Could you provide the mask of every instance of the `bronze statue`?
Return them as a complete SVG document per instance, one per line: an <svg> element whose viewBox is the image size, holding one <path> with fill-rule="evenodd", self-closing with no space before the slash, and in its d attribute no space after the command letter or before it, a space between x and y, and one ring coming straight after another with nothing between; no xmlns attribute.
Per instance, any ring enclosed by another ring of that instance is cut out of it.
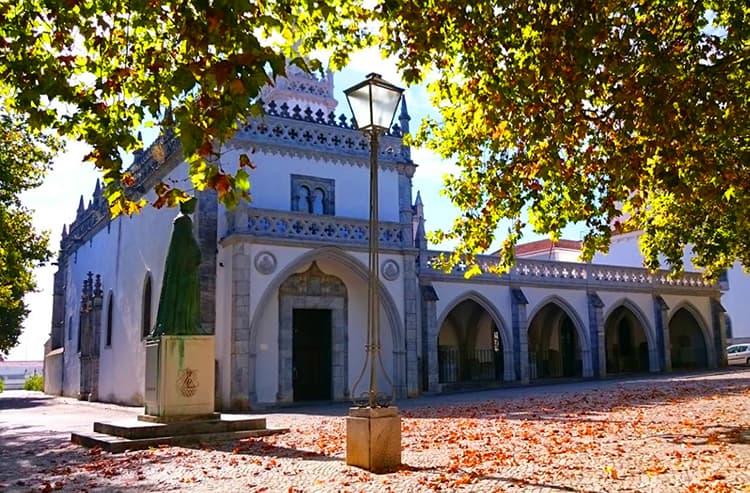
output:
<svg viewBox="0 0 750 493"><path fill-rule="evenodd" d="M173 231L168 250L159 301L157 319L150 336L155 338L164 335L205 335L209 332L200 327L200 304L199 267L201 256L199 245L193 234L193 225L189 214L194 212L197 200L193 198L180 205L180 215L173 221Z"/></svg>

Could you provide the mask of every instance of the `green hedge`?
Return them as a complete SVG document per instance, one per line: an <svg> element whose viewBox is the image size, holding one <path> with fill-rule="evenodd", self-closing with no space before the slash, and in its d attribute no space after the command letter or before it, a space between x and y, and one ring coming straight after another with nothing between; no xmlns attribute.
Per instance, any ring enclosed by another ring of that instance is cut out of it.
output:
<svg viewBox="0 0 750 493"><path fill-rule="evenodd" d="M42 375L35 374L26 378L24 385L24 390L43 391L43 379Z"/></svg>

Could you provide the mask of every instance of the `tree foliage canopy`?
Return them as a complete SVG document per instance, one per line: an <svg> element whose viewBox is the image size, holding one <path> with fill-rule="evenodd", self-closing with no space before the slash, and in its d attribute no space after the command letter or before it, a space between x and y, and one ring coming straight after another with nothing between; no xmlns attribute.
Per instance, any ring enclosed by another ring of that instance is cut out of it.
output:
<svg viewBox="0 0 750 493"><path fill-rule="evenodd" d="M332 50L331 66L341 67L353 49L374 43L397 58L406 82L420 82L433 73L429 90L441 117L423 123L415 141L457 162L461 173L446 180L445 192L462 212L450 230L435 233L435 240L456 239L459 245L448 263L471 262L489 248L501 219L512 220L499 257L499 271L513 263L513 248L527 225L555 239L567 224L585 225L584 258L606 249L613 231L643 230L641 245L647 266L657 268L661 255L679 271L685 246L693 244L694 262L713 276L737 258L750 267L749 96L750 11L744 0L607 0L572 2L560 0L426 1L383 0L379 2L275 0L261 2L188 0L182 1L0 0L0 88L6 93L8 106L28 114L35 127L50 127L92 145L91 161L104 170L106 192L114 213L132 212L144 204L129 201L121 154L141 147L136 130L148 120L178 132L195 188L213 187L227 206L249 196L248 174L242 166L236 175L227 175L214 159L243 119L261 112L257 99L262 86L285 74L285 61L315 68L301 57L322 46ZM157 205L181 202L186 194L161 185Z"/></svg>
<svg viewBox="0 0 750 493"><path fill-rule="evenodd" d="M39 185L54 153L59 149L59 142L52 137L36 134L21 119L3 115L0 119L0 354L6 353L17 344L22 323L28 313L23 297L37 286L32 275L35 265L48 259L50 254L47 248L48 239L46 233L39 233L34 230L29 211L20 204L19 193Z"/></svg>
<svg viewBox="0 0 750 493"><path fill-rule="evenodd" d="M501 268L513 263L513 248L527 223L537 232L556 238L567 224L585 224L584 259L607 249L612 232L643 231L640 244L647 267L658 269L661 255L679 272L686 245L693 245L694 261L713 277L737 258L750 268L750 9L745 1L710 1L656 0L640 2L613 0L583 2L518 0L482 2L435 2L427 8L412 2L395 2L382 10L386 45L410 80L419 80L433 67L439 76L429 87L441 119L424 122L416 140L459 164L460 175L447 178L445 191L462 212L448 232L436 232L436 240L451 238L461 242L449 262L470 261L489 247L501 218L513 220L501 250Z"/></svg>
<svg viewBox="0 0 750 493"><path fill-rule="evenodd" d="M126 190L133 178L123 172L123 154L142 148L138 133L143 125L155 123L178 134L195 189L214 188L224 203L231 206L241 198L249 199L249 181L245 169L234 175L225 174L217 163L222 144L233 135L241 122L251 115L259 115L262 109L258 99L261 88L286 72L286 60L310 70L320 66L297 56L319 46L338 46L333 63L343 65L348 50L359 45L367 37L362 29L364 11L344 0L312 3L300 0L277 0L257 2L238 0L189 1L119 0L0 0L0 89L6 94L6 106L27 114L34 126L53 128L71 138L86 142L94 150L86 157L104 172L105 190L113 215L136 212L145 202L132 200ZM175 205L189 198L185 192L160 183L156 205ZM251 164L246 155L239 164Z"/></svg>

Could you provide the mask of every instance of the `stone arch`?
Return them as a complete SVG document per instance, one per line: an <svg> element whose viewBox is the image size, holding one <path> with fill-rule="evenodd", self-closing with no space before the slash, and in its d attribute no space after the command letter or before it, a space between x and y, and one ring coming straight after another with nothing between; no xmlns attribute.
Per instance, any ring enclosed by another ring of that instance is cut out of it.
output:
<svg viewBox="0 0 750 493"><path fill-rule="evenodd" d="M554 324L559 332L574 333L578 347L581 360L580 370L576 365L575 371L568 369L547 368L551 371L542 371L545 365L540 362L534 363L530 361L532 372L537 371L536 378L543 378L545 374L562 376L566 373L571 373L581 377L592 377L590 341L582 319L571 305L558 295L551 295L538 302L529 316L527 326L529 359L533 360L534 356L532 349L532 330L534 330L537 318L552 307L556 308L558 312L554 314ZM558 359L569 365L569 361L565 360L561 355ZM570 325L566 324L566 320L570 320Z"/></svg>
<svg viewBox="0 0 750 493"><path fill-rule="evenodd" d="M330 360L319 365L317 376L330 383L330 391L323 398L341 400L349 397L348 378L347 290L345 284L338 277L324 273L318 266L315 260L305 272L292 274L279 285L278 384L277 402L286 402L299 400L299 389L295 387L293 374L294 356L294 309L315 309L331 310L330 334L321 334L330 346Z"/></svg>
<svg viewBox="0 0 750 493"><path fill-rule="evenodd" d="M709 334L706 323L699 311L693 304L687 301L682 301L673 308L670 315L668 324L670 347L670 356L673 369L688 368L712 368L711 362L715 361L712 340ZM702 351L700 346L694 347L695 342L686 331L677 332L676 321L677 316L686 313L696 325L697 333L701 335ZM690 344L684 346L684 337L690 338ZM689 350L692 349L692 356L688 357Z"/></svg>
<svg viewBox="0 0 750 493"><path fill-rule="evenodd" d="M645 356L639 356L638 360L640 363L635 365L636 368L632 368L633 364L629 366L629 371L650 371L654 372L658 371L658 354L654 331L639 306L627 298L622 298L611 305L604 317L605 343L606 358L608 367L611 368L610 363L610 359L608 337L610 327L610 323L615 321L610 319L614 316L626 316L623 314L617 314L618 310L625 310L639 325L645 339L646 347L646 352ZM619 373L619 371L615 372L607 370L608 373ZM643 368L643 363L648 368Z"/></svg>
<svg viewBox="0 0 750 493"><path fill-rule="evenodd" d="M461 294L451 301L441 313L437 319L438 334L440 332L446 319L455 308L467 301L473 301L483 309L487 313L497 329L502 348L503 367L502 369L503 381L512 381L514 377L513 360L513 342L511 333L508 328L502 315L497 308L487 297L475 290L471 290Z"/></svg>
<svg viewBox="0 0 750 493"><path fill-rule="evenodd" d="M285 266L266 286L256 306L267 306L278 291L279 286L289 277L297 272L303 267L317 260L332 260L349 269L357 278L366 283L369 273L367 266L340 248L331 246L327 246L305 252ZM381 281L380 286L380 301L391 329L393 352L393 364L392 373L394 386L398 389L405 389L405 354L403 334L404 334L403 324L396 303ZM255 356L257 348L258 327L263 315L263 310L255 310L250 320L249 328L239 328L239 333L232 335L237 340L247 340L249 347L248 378L247 383L250 388L240 389L240 393L247 390L249 399L254 399L255 393ZM246 365L235 362L235 367L242 367ZM403 396L403 391L397 392Z"/></svg>

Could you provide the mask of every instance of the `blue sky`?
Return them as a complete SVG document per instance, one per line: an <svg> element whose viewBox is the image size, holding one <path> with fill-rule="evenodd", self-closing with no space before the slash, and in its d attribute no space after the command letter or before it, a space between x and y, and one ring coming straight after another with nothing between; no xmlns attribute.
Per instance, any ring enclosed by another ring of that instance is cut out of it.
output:
<svg viewBox="0 0 750 493"><path fill-rule="evenodd" d="M79 143L70 142L65 153L56 159L52 170L41 187L23 194L22 199L25 205L34 211L34 223L37 229L50 231L52 251L59 247L60 235L64 224L70 224L74 219L80 196L88 203L99 175L92 165L81 161L87 149ZM455 172L456 168L425 149L412 149L412 159L419 165L413 181L413 195L420 191L425 207L427 229L448 228L457 213L447 197L440 195L443 174ZM26 300L31 310L20 339L20 344L9 353L9 360L41 360L43 356L43 345L49 335L51 320L52 292L52 279L56 266L49 264L35 269L38 291L27 296ZM391 60L382 60L377 50L367 50L354 57L347 68L334 76L337 99L339 103L335 113L349 113L349 109L342 91L362 80L371 72L380 73L386 80L405 87L397 72L395 63ZM425 88L418 86L409 88L405 92L413 131L417 128L421 119L432 111ZM537 235L527 235L526 241L537 239ZM494 250L500 242L496 240L490 251ZM573 232L571 239L577 239L577 233Z"/></svg>

